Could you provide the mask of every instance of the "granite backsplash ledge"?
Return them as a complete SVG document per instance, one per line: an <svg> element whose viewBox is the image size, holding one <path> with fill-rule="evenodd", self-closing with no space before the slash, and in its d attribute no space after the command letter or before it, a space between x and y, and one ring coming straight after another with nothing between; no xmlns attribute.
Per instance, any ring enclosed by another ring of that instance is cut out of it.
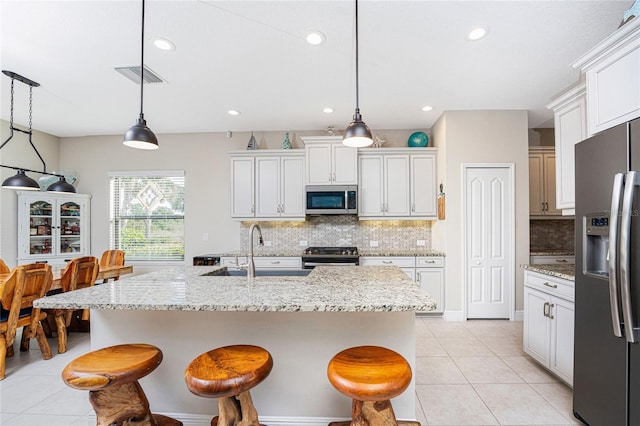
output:
<svg viewBox="0 0 640 426"><path fill-rule="evenodd" d="M362 250L371 248L370 241L378 241L377 250L404 252L420 250L430 250L432 244L431 221L419 220L387 220L359 221L357 216L343 215L334 216L309 216L305 222L285 222L276 221L259 222L263 235L263 239L272 245L260 248L262 253L299 252L304 248L310 246L355 246ZM242 222L240 230L240 251L247 251L249 247L249 241L248 230L253 222ZM424 246L417 246L418 240L426 241ZM307 243L301 245L301 241Z"/></svg>

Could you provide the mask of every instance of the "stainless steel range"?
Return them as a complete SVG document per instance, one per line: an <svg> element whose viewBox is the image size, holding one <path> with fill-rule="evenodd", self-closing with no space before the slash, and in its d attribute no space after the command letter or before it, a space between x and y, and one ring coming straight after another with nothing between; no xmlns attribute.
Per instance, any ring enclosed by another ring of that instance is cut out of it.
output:
<svg viewBox="0 0 640 426"><path fill-rule="evenodd" d="M357 247L309 247L304 250L302 257L302 264L304 269L312 269L316 266L330 265L345 266L355 266L359 265L359 257Z"/></svg>

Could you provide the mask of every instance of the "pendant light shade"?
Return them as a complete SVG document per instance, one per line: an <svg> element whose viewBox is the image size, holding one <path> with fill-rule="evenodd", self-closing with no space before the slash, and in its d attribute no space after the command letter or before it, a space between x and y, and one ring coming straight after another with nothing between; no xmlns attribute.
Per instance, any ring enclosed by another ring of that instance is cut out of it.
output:
<svg viewBox="0 0 640 426"><path fill-rule="evenodd" d="M144 81L143 77L144 73L144 34L145 0L142 0L141 51L140 80L140 113L135 125L128 129L124 136L123 144L130 147L139 149L152 150L158 148L158 141L156 136L147 125L143 112L143 97Z"/></svg>
<svg viewBox="0 0 640 426"><path fill-rule="evenodd" d="M372 145L373 141L371 131L367 125L363 122L359 107L359 54L358 31L358 0L355 0L355 58L356 80L356 104L355 113L352 121L345 130L343 141L344 145L352 147L364 147Z"/></svg>
<svg viewBox="0 0 640 426"><path fill-rule="evenodd" d="M364 147L372 145L372 134L370 128L362 121L362 117L357 110L352 121L348 126L345 131L343 140L343 144L352 147Z"/></svg>
<svg viewBox="0 0 640 426"><path fill-rule="evenodd" d="M49 192L56 192L75 193L76 191L73 185L69 184L65 179L64 177L60 177L59 181L55 182L48 187L47 190Z"/></svg>
<svg viewBox="0 0 640 426"><path fill-rule="evenodd" d="M6 179L2 184L2 188L18 190L40 190L39 184L33 179L27 176L24 170L19 169L15 175L11 177Z"/></svg>
<svg viewBox="0 0 640 426"><path fill-rule="evenodd" d="M157 138L153 131L148 127L144 118L138 118L138 119L135 125L128 129L124 136L123 144L132 148L152 150L158 148L158 143Z"/></svg>

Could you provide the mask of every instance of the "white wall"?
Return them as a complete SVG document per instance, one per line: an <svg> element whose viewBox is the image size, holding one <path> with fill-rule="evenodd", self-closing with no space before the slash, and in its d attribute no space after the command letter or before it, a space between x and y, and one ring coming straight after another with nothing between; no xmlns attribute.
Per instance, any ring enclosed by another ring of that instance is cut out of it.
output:
<svg viewBox="0 0 640 426"><path fill-rule="evenodd" d="M2 189L0 193L0 256L9 267L13 268L17 263L17 196L14 190ZM42 163L28 141L28 135L21 132L14 132L13 137L0 152L0 164L26 168L34 170L43 170ZM32 137L32 141L47 165L47 171L52 172L59 169L59 138L42 132L34 131ZM0 136L3 142L10 136L9 122L0 119ZM16 171L10 169L0 168L0 182L14 175ZM37 181L43 175L36 173L27 173L27 175ZM14 127L25 128L14 123Z"/></svg>
<svg viewBox="0 0 640 426"><path fill-rule="evenodd" d="M515 163L515 261L514 269L515 277L515 302L516 310L523 310L523 273L519 265L528 263L529 243L528 156L527 111L448 111L441 116L432 129L434 137L434 144L439 150L438 179L443 181L447 200L447 220L435 222L432 228L432 240L433 248L446 252L447 257L446 280L446 311L463 311L463 290L465 283L464 271L459 267L463 261L464 252L462 244L464 219L462 213L462 163Z"/></svg>

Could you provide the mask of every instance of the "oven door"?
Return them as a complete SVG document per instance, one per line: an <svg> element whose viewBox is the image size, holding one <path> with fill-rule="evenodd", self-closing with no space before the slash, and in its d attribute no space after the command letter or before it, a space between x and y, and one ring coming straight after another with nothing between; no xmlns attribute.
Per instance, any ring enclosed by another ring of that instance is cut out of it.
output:
<svg viewBox="0 0 640 426"><path fill-rule="evenodd" d="M302 265L303 269L312 269L317 266L359 266L359 258L356 256L330 256L325 255L321 256L302 256Z"/></svg>

